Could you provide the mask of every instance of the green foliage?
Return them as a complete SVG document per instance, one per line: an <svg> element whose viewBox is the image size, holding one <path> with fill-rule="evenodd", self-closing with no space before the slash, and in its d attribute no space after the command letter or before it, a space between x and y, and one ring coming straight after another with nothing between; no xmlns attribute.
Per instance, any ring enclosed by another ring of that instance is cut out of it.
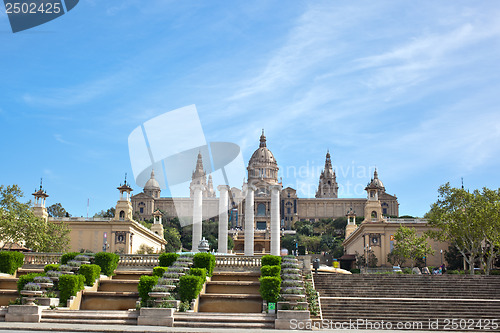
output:
<svg viewBox="0 0 500 333"><path fill-rule="evenodd" d="M44 267L44 271L45 273L49 271L58 271L59 269L60 264L48 264Z"/></svg>
<svg viewBox="0 0 500 333"><path fill-rule="evenodd" d="M5 273L12 275L14 275L18 268L22 266L24 262L24 254L20 252L3 251L1 252L0 253L0 272Z"/></svg>
<svg viewBox="0 0 500 333"><path fill-rule="evenodd" d="M180 277L179 286L179 296L181 301L187 301L189 302L197 297L201 290L205 281L203 280L201 276L191 275L185 275Z"/></svg>
<svg viewBox="0 0 500 333"><path fill-rule="evenodd" d="M280 277L267 276L259 278L260 284L259 291L263 299L269 302L277 302L280 296L281 281Z"/></svg>
<svg viewBox="0 0 500 333"><path fill-rule="evenodd" d="M358 268L354 268L350 270L351 273L356 274L360 274L360 269Z"/></svg>
<svg viewBox="0 0 500 333"><path fill-rule="evenodd" d="M84 264L80 266L79 270L79 274L81 274L85 279L85 285L90 286L92 286L99 277L100 276L101 268L100 266L93 264Z"/></svg>
<svg viewBox="0 0 500 333"><path fill-rule="evenodd" d="M114 271L115 271L118 265L120 258L118 254L106 252L100 252L96 254L95 253L94 262L95 264L100 266L101 270L101 271L104 275L111 276L115 275Z"/></svg>
<svg viewBox="0 0 500 333"><path fill-rule="evenodd" d="M60 217L58 218L65 217L70 217L71 215L62 207L61 203L55 203L47 208L47 212L50 217Z"/></svg>
<svg viewBox="0 0 500 333"><path fill-rule="evenodd" d="M207 271L205 268L190 268L189 273L191 275L200 276L202 279L202 281L206 281Z"/></svg>
<svg viewBox="0 0 500 333"><path fill-rule="evenodd" d="M168 267L164 267L158 266L153 268L153 276L155 276L162 277L164 273L168 270Z"/></svg>
<svg viewBox="0 0 500 333"><path fill-rule="evenodd" d="M162 267L169 267L176 261L179 256L179 254L175 253L161 253L159 257L159 266Z"/></svg>
<svg viewBox="0 0 500 333"><path fill-rule="evenodd" d="M416 228L408 228L402 225L397 229L397 230L394 236L395 244L394 243L393 257L399 259L403 258L411 261L411 266L415 266L416 262L421 258L426 257L430 254L434 254L434 251L429 244L427 240L428 236L425 234L421 236L417 236ZM398 262L401 267L402 262Z"/></svg>
<svg viewBox="0 0 500 333"><path fill-rule="evenodd" d="M188 301L184 301L186 302L181 302L179 305L179 312L187 312L190 308L190 302Z"/></svg>
<svg viewBox="0 0 500 333"><path fill-rule="evenodd" d="M272 266L281 265L281 257L279 256L268 255L264 255L261 259L261 266Z"/></svg>
<svg viewBox="0 0 500 333"><path fill-rule="evenodd" d="M141 299L141 305L145 307L150 299L150 298L148 294L152 290L153 286L157 284L158 278L158 276L148 276L144 275L142 276L141 276L138 284L138 288L139 296Z"/></svg>
<svg viewBox="0 0 500 333"><path fill-rule="evenodd" d="M181 236L179 232L176 228L172 227L169 227L164 229L164 238L167 242L166 246L165 247L165 252L176 252L180 250L182 246L181 240Z"/></svg>
<svg viewBox="0 0 500 333"><path fill-rule="evenodd" d="M69 228L63 223L49 223L33 214L29 203L21 203L19 200L24 196L18 185L5 186L0 185L0 241L7 243L17 243L22 244L36 252L63 252L68 248L69 242Z"/></svg>
<svg viewBox="0 0 500 333"><path fill-rule="evenodd" d="M261 276L272 276L279 277L281 272L281 267L278 265L274 265L276 266L261 266L260 272L261 270Z"/></svg>
<svg viewBox="0 0 500 333"><path fill-rule="evenodd" d="M72 296L76 296L76 295L80 290L84 289L84 285L85 277L81 275L72 275L66 274L60 276L59 279L60 303L65 306L67 304L67 300Z"/></svg>
<svg viewBox="0 0 500 333"><path fill-rule="evenodd" d="M21 275L18 279L17 284L17 289L19 293L24 287L24 285L30 282L33 282L34 278L38 276L44 276L44 274L42 273L29 273L25 275Z"/></svg>
<svg viewBox="0 0 500 333"><path fill-rule="evenodd" d="M203 253L199 252L201 253L196 253L193 258L193 267L196 268L205 268L207 271L207 275L211 278L213 271L215 267L215 257L213 254L207 253Z"/></svg>
<svg viewBox="0 0 500 333"><path fill-rule="evenodd" d="M61 257L61 264L65 265L66 264L71 260L74 260L75 257L81 254L78 252L70 252L63 254Z"/></svg>
<svg viewBox="0 0 500 333"><path fill-rule="evenodd" d="M106 211L102 210L94 215L94 218L113 218L115 215L115 207L111 207Z"/></svg>
<svg viewBox="0 0 500 333"><path fill-rule="evenodd" d="M448 248L448 250L444 251L444 257L446 261L447 265L447 269L455 270L459 269L463 267L463 257L455 245L451 244Z"/></svg>

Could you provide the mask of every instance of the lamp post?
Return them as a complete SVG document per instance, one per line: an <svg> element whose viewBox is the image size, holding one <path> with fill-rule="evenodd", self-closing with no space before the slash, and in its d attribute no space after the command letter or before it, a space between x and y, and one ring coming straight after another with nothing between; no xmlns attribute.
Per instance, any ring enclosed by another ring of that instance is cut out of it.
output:
<svg viewBox="0 0 500 333"><path fill-rule="evenodd" d="M443 264L443 251L441 248L440 252L441 260L441 267Z"/></svg>

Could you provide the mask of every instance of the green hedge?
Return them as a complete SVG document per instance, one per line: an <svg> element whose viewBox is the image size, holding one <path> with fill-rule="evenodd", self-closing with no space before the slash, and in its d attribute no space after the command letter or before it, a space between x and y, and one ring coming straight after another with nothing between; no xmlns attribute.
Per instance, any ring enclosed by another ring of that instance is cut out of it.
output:
<svg viewBox="0 0 500 333"><path fill-rule="evenodd" d="M61 256L61 264L67 264L68 261L73 260L77 255L81 255L80 254L79 252L68 252L70 253L66 253Z"/></svg>
<svg viewBox="0 0 500 333"><path fill-rule="evenodd" d="M45 273L49 271L58 271L59 269L60 264L48 264L44 267L44 271Z"/></svg>
<svg viewBox="0 0 500 333"><path fill-rule="evenodd" d="M271 276L280 277L281 269L281 267L277 265L275 266L261 266L260 272L261 270L261 276Z"/></svg>
<svg viewBox="0 0 500 333"><path fill-rule="evenodd" d="M273 266L280 265L281 263L281 257L279 256L268 255L264 255L261 259L261 266Z"/></svg>
<svg viewBox="0 0 500 333"><path fill-rule="evenodd" d="M115 275L114 271L115 271L118 265L118 263L120 259L119 255L118 255L114 253L104 252L100 252L96 254L95 255L94 260L94 264L100 266L101 270L101 271L104 275L111 276Z"/></svg>
<svg viewBox="0 0 500 333"><path fill-rule="evenodd" d="M280 296L281 281L280 277L267 276L259 278L260 284L259 291L263 299L269 302L277 302Z"/></svg>
<svg viewBox="0 0 500 333"><path fill-rule="evenodd" d="M44 274L42 273L29 273L25 275L21 275L18 279L17 284L17 289L19 293L22 289L23 290L25 284L29 282L33 282L34 278L37 276L44 276Z"/></svg>
<svg viewBox="0 0 500 333"><path fill-rule="evenodd" d="M71 296L75 296L80 290L84 289L84 285L85 277L81 275L71 275L67 274L59 276L60 305L66 306L68 300Z"/></svg>
<svg viewBox="0 0 500 333"><path fill-rule="evenodd" d="M179 254L175 253L161 253L159 257L159 266L162 267L168 267L172 265L177 259L179 256Z"/></svg>
<svg viewBox="0 0 500 333"><path fill-rule="evenodd" d="M153 276L155 276L162 277L164 273L168 270L168 267L164 267L158 266L153 268Z"/></svg>
<svg viewBox="0 0 500 333"><path fill-rule="evenodd" d="M150 276L145 275L141 276L138 284L138 288L139 296L141 299L141 304L142 306L146 306L148 301L150 298L148 294L152 289L153 286L156 285L159 277L157 276Z"/></svg>
<svg viewBox="0 0 500 333"><path fill-rule="evenodd" d="M207 272L205 268L190 268L189 273L191 275L200 276L202 279L202 281L206 281Z"/></svg>
<svg viewBox="0 0 500 333"><path fill-rule="evenodd" d="M24 261L24 254L20 252L10 251L2 251L0 254L0 273L6 273L12 275L16 273L17 269L23 265Z"/></svg>
<svg viewBox="0 0 500 333"><path fill-rule="evenodd" d="M353 268L349 271L353 274L360 274L360 272L361 272L359 268Z"/></svg>
<svg viewBox="0 0 500 333"><path fill-rule="evenodd" d="M85 285L89 286L93 286L96 280L99 278L101 270L100 266L93 264L84 264L80 266L79 270L79 274L85 277Z"/></svg>
<svg viewBox="0 0 500 333"><path fill-rule="evenodd" d="M205 281L203 281L201 276L191 275L185 275L180 277L179 286L179 295L182 302L186 301L190 302L197 297L201 290Z"/></svg>
<svg viewBox="0 0 500 333"><path fill-rule="evenodd" d="M207 276L211 277L212 276L215 265L215 257L213 254L207 253L196 253L193 258L193 267L196 268L205 268L207 271Z"/></svg>

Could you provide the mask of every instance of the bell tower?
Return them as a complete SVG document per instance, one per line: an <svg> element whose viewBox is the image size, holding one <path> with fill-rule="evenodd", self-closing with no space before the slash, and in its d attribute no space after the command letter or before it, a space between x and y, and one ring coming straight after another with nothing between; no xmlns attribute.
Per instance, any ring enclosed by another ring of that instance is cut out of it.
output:
<svg viewBox="0 0 500 333"><path fill-rule="evenodd" d="M114 220L117 221L132 221L133 211L132 205L130 199L130 195L133 190L127 183L126 176L127 176L125 173L125 179L124 184L117 188L120 192L120 197L117 203L116 208Z"/></svg>
<svg viewBox="0 0 500 333"><path fill-rule="evenodd" d="M356 222L356 213L350 208L346 215L347 217L347 224L345 234L345 239L346 239L355 231L357 227Z"/></svg>
<svg viewBox="0 0 500 333"><path fill-rule="evenodd" d="M378 197L379 192L385 190L382 183L378 178L378 174L376 168L374 172L374 177L365 189L367 192L367 199L364 210L364 219L363 223L370 222L384 222L382 214L382 209L380 201Z"/></svg>
<svg viewBox="0 0 500 333"><path fill-rule="evenodd" d="M157 209L153 214L154 221L152 226L151 227L151 231L163 238L164 234L164 229L162 223L162 215L161 211Z"/></svg>
<svg viewBox="0 0 500 333"><path fill-rule="evenodd" d="M33 207L32 208L33 214L36 216L41 218L46 222L48 221L48 217L47 208L46 209L45 204L46 198L50 196L48 195L47 195L45 190L43 188L42 183L43 179L41 179L40 184L40 188L33 193L32 194L35 198L35 202Z"/></svg>
<svg viewBox="0 0 500 333"><path fill-rule="evenodd" d="M332 167L331 158L329 151L327 151L325 162L325 166L320 176L318 188L315 198L338 198L338 189L339 187L336 181L336 174Z"/></svg>

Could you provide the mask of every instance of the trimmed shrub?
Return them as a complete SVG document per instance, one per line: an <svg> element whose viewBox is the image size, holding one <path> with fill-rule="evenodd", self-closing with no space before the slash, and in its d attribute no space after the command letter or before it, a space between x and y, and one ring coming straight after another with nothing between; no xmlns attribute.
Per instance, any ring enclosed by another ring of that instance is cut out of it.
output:
<svg viewBox="0 0 500 333"><path fill-rule="evenodd" d="M77 255L81 255L80 254L79 252L68 252L70 253L66 253L61 256L61 264L67 264L68 261L73 260Z"/></svg>
<svg viewBox="0 0 500 333"><path fill-rule="evenodd" d="M180 299L183 303L184 301L190 302L197 297L200 292L205 281L203 281L201 276L191 275L185 275L181 277L180 276L179 293Z"/></svg>
<svg viewBox="0 0 500 333"><path fill-rule="evenodd" d="M272 302L276 303L280 296L281 280L279 277L269 276L259 278L260 284L259 291L263 299L268 302Z"/></svg>
<svg viewBox="0 0 500 333"><path fill-rule="evenodd" d="M177 259L179 256L179 254L175 253L161 253L159 257L159 266L162 267L168 267L172 265Z"/></svg>
<svg viewBox="0 0 500 333"><path fill-rule="evenodd" d="M273 266L280 265L281 263L281 257L279 256L268 255L264 255L261 260L261 266Z"/></svg>
<svg viewBox="0 0 500 333"><path fill-rule="evenodd" d="M193 267L196 268L205 268L207 271L207 276L211 277L213 273L213 271L215 267L215 257L213 254L207 253L196 253L193 258Z"/></svg>
<svg viewBox="0 0 500 333"><path fill-rule="evenodd" d="M139 296L141 299L141 304L142 306L146 306L150 298L148 294L157 283L158 279L158 276L150 276L144 275L142 276L141 276L138 284L138 288Z"/></svg>
<svg viewBox="0 0 500 333"><path fill-rule="evenodd" d="M281 267L276 265L277 266L261 266L260 272L261 270L261 276L272 276L279 277L281 272Z"/></svg>
<svg viewBox="0 0 500 333"><path fill-rule="evenodd" d="M42 273L29 273L25 275L21 275L18 279L17 284L17 288L18 292L19 292L24 289L24 285L30 282L33 282L35 277L45 275Z"/></svg>
<svg viewBox="0 0 500 333"><path fill-rule="evenodd" d="M85 277L81 275L61 275L59 278L60 303L61 305L66 306L68 300L71 296L75 296L80 290L84 289L84 283Z"/></svg>
<svg viewBox="0 0 500 333"><path fill-rule="evenodd" d="M5 273L12 275L14 275L18 268L22 266L24 262L24 254L19 252L11 251L4 251L0 252L0 272Z"/></svg>
<svg viewBox="0 0 500 333"><path fill-rule="evenodd" d="M162 277L164 273L168 270L168 267L164 267L158 266L153 268L153 276L155 276Z"/></svg>
<svg viewBox="0 0 500 333"><path fill-rule="evenodd" d="M191 268L189 272L190 275L200 276L202 279L202 281L206 281L207 272L205 268Z"/></svg>
<svg viewBox="0 0 500 333"><path fill-rule="evenodd" d="M361 270L358 268L353 268L349 271L353 274L360 274Z"/></svg>
<svg viewBox="0 0 500 333"><path fill-rule="evenodd" d="M98 279L99 278L101 270L100 266L92 264L84 264L80 266L79 270L79 274L85 277L85 285L89 286L93 286L97 278Z"/></svg>
<svg viewBox="0 0 500 333"><path fill-rule="evenodd" d="M44 271L45 273L49 271L58 271L60 266L60 264L48 264L44 267Z"/></svg>
<svg viewBox="0 0 500 333"><path fill-rule="evenodd" d="M117 267L120 259L119 255L118 255L114 253L104 252L100 252L95 255L94 264L100 266L101 270L101 271L104 275L111 276L115 275L114 271Z"/></svg>

